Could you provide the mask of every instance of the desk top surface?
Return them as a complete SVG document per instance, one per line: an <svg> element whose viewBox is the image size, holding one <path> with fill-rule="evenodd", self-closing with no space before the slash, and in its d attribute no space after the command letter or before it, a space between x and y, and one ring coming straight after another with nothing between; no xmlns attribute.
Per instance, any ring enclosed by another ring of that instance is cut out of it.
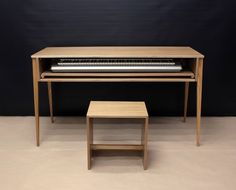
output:
<svg viewBox="0 0 236 190"><path fill-rule="evenodd" d="M122 57L137 58L141 57L164 58L204 58L204 55L203 55L190 47L170 46L123 46L125 47L119 46L98 46L94 47L49 47L45 48L38 52L30 56L33 58L64 58L69 57L67 58L74 57L118 57L116 58Z"/></svg>
<svg viewBox="0 0 236 190"><path fill-rule="evenodd" d="M91 101L88 109L87 116L87 117L98 118L146 118L149 116L148 115L145 104L144 102L138 102L118 101Z"/></svg>

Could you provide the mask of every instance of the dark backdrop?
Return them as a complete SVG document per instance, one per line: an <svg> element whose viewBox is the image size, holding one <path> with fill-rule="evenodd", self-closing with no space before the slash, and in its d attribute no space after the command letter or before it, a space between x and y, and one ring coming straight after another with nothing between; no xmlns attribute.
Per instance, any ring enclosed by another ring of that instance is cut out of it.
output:
<svg viewBox="0 0 236 190"><path fill-rule="evenodd" d="M10 0L0 0L0 25L0 78L1 82L0 105L0 115L33 115L32 75L30 55L35 52L47 46L97 46L104 45L123 46L132 45L136 46L145 45L168 45L191 46L205 55L203 99L203 115L236 115L236 90L235 85L236 79L235 42L236 4L234 0L132 0ZM53 87L55 112L59 115L85 115L89 100L145 100L150 114L155 115L181 115L183 108L183 84L159 83L87 83L61 84L57 83ZM47 94L45 84L41 84L41 114L48 114ZM191 84L190 94L189 114L195 114L195 84Z"/></svg>

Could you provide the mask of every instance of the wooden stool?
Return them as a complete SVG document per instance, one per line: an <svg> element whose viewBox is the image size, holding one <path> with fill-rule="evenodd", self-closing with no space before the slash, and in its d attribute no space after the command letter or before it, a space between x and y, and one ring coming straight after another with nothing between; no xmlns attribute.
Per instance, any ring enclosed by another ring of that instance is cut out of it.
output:
<svg viewBox="0 0 236 190"><path fill-rule="evenodd" d="M148 115L145 104L144 102L131 102L109 101L91 101L88 109L87 116L87 153L88 169L91 169L91 159L93 150L134 150L143 152L143 166L146 171L147 168L147 156L148 158L147 152L148 130ZM144 119L144 126L142 130L141 144L93 144L93 118L131 118Z"/></svg>

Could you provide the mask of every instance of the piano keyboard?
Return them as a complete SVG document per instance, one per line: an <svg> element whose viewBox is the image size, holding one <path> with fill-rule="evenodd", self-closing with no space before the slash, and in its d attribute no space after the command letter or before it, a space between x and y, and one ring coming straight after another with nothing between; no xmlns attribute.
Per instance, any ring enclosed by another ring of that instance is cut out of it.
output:
<svg viewBox="0 0 236 190"><path fill-rule="evenodd" d="M52 65L51 67L51 71L54 72L180 72L182 69L182 65L174 62L173 59L165 59L145 58L141 58L137 59L131 58L81 58L79 59L60 59L57 63Z"/></svg>

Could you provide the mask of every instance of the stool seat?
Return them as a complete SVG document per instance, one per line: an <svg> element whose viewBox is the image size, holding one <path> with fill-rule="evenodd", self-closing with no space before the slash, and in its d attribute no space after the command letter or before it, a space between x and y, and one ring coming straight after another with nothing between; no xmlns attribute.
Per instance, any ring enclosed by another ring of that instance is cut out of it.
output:
<svg viewBox="0 0 236 190"><path fill-rule="evenodd" d="M91 101L88 109L87 116L87 147L88 165L88 169L91 169L91 164L92 152L98 150L129 150L142 151L143 155L143 165L144 169L147 169L147 150L148 128L148 113L144 102L137 102L115 101ZM131 118L142 119L144 120L141 139L141 144L93 144L93 119L96 118Z"/></svg>
<svg viewBox="0 0 236 190"><path fill-rule="evenodd" d="M88 109L87 116L87 117L100 118L146 118L148 117L148 113L144 102L134 102L116 101L91 101Z"/></svg>

